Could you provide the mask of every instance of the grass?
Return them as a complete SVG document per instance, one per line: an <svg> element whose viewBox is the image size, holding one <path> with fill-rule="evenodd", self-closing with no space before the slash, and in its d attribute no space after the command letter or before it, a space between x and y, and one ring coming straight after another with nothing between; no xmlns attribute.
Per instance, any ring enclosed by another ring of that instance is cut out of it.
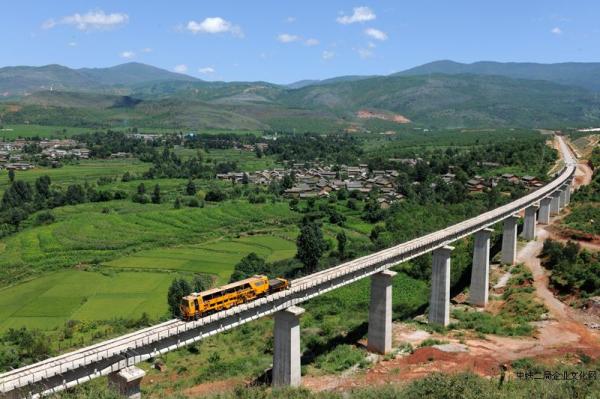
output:
<svg viewBox="0 0 600 399"><path fill-rule="evenodd" d="M202 155L206 158L217 162L236 161L240 169L249 172L260 170L271 169L277 167L281 167L281 165L276 162L274 157L269 156L265 156L258 158L254 152L245 151L234 149L214 149Z"/></svg>
<svg viewBox="0 0 600 399"><path fill-rule="evenodd" d="M286 203L252 205L245 202L230 201L201 208L172 209L172 204L143 205L124 200L64 207L53 210L56 220L53 224L29 228L0 241L0 282L5 284L18 281L46 271L52 271L81 264L95 264L109 261L144 250L186 244L196 244L223 237L261 231L266 232L292 222L294 218Z"/></svg>
<svg viewBox="0 0 600 399"><path fill-rule="evenodd" d="M76 127L54 126L31 125L21 124L16 124L14 125L2 125L2 129L0 129L0 138L6 140L10 140L18 138L38 137L45 138L57 138L70 137L77 134L93 132L93 129Z"/></svg>
<svg viewBox="0 0 600 399"><path fill-rule="evenodd" d="M325 373L329 374L338 373L357 365L363 365L365 357L365 352L352 345L343 344L335 347L332 351L320 356L315 359L315 367Z"/></svg>
<svg viewBox="0 0 600 399"><path fill-rule="evenodd" d="M503 294L503 302L498 313L494 314L485 311L481 312L475 311L456 310L452 314L454 318L458 319L458 323L451 325L452 328L471 329L483 334L492 334L508 336L525 336L530 335L534 332L534 328L530 323L541 319L543 313L547 311L544 305L536 299L533 286L533 275L522 265L516 265L511 270L512 275L507 284L507 288Z"/></svg>
<svg viewBox="0 0 600 399"><path fill-rule="evenodd" d="M66 165L60 168L52 168L38 167L25 171L16 171L16 179L32 183L39 177L43 175L48 175L51 179L52 183L63 185L76 183L95 182L101 177L109 177L120 178L127 171L137 175L141 174L149 169L150 164L132 159L116 159L114 160L83 160L76 164L72 164ZM0 172L0 191L4 191L9 185L8 173L5 169Z"/></svg>
<svg viewBox="0 0 600 399"><path fill-rule="evenodd" d="M175 275L167 273L137 272L100 273L100 272L77 270L67 270L45 275L20 284L0 290L0 332L12 328L26 327L47 330L61 327L69 320L89 321L108 320L115 318L137 318L145 311L151 318L158 318L166 313L167 307L165 298L168 287Z"/></svg>
<svg viewBox="0 0 600 399"><path fill-rule="evenodd" d="M596 203L577 203L572 205L571 212L566 217L563 222L563 224L570 228L584 232L597 235L600 234L600 206Z"/></svg>
<svg viewBox="0 0 600 399"><path fill-rule="evenodd" d="M202 244L155 249L143 251L108 262L108 266L119 268L154 269L164 269L209 274L218 276L218 284L227 282L233 270L233 266L249 253L254 252L270 262L294 257L296 252L295 242L273 235L245 236L238 239L231 239L217 240Z"/></svg>

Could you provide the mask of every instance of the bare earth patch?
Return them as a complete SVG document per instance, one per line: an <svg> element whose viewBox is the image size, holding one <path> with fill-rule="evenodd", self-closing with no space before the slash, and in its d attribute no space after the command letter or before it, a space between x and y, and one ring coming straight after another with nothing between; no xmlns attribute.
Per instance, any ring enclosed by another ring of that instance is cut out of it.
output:
<svg viewBox="0 0 600 399"><path fill-rule="evenodd" d="M357 112L357 117L361 119L378 119L390 121L402 124L410 123L411 121L403 115L397 114L378 112L364 109Z"/></svg>

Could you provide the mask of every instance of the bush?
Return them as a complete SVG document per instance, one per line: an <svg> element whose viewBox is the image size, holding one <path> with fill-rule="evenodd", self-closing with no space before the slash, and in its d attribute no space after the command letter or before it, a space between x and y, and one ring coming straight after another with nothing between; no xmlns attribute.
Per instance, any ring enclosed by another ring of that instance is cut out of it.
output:
<svg viewBox="0 0 600 399"><path fill-rule="evenodd" d="M212 189L207 192L207 193L205 197L205 200L211 202L219 202L223 201L227 198L226 194L222 191L218 189Z"/></svg>
<svg viewBox="0 0 600 399"><path fill-rule="evenodd" d="M150 202L150 198L149 196L145 194L141 194L137 193L132 197L132 201L138 203L142 204L146 204Z"/></svg>
<svg viewBox="0 0 600 399"><path fill-rule="evenodd" d="M53 223L55 221L55 217L54 216L51 212L47 211L43 211L38 213L35 218L35 225L44 225Z"/></svg>
<svg viewBox="0 0 600 399"><path fill-rule="evenodd" d="M203 203L200 202L197 198L193 197L188 202L188 206L191 207L203 207Z"/></svg>

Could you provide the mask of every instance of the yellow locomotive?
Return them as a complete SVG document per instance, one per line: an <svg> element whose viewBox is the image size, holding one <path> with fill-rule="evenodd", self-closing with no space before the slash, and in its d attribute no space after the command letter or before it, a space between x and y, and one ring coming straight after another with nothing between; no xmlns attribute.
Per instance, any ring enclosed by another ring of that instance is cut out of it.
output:
<svg viewBox="0 0 600 399"><path fill-rule="evenodd" d="M268 279L268 277L261 275L255 275L255 276L220 287L197 293L192 293L182 298L180 306L181 313L184 320L195 320L208 314L229 308L288 288L289 284L287 280L282 278Z"/></svg>

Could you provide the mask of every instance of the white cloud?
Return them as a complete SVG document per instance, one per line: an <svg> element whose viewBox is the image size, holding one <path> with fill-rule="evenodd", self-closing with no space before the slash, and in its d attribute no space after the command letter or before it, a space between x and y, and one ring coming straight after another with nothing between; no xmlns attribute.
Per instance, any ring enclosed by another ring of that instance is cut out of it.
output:
<svg viewBox="0 0 600 399"><path fill-rule="evenodd" d="M277 40L282 43L289 43L294 42L300 40L300 37L296 35L285 33L281 34L280 33L277 37Z"/></svg>
<svg viewBox="0 0 600 399"><path fill-rule="evenodd" d="M341 24L350 24L358 22L363 22L373 20L377 17L370 8L365 6L360 6L362 7L357 7L353 8L353 14L349 16L348 15L344 15L337 18L336 21Z"/></svg>
<svg viewBox="0 0 600 399"><path fill-rule="evenodd" d="M316 46L320 44L319 40L318 40L314 38L309 38L303 43L307 46Z"/></svg>
<svg viewBox="0 0 600 399"><path fill-rule="evenodd" d="M372 57L373 56L373 52L371 50L362 48L361 48L356 49L356 50L358 54L361 59L367 59Z"/></svg>
<svg viewBox="0 0 600 399"><path fill-rule="evenodd" d="M211 74L215 72L215 69L211 67L203 67L198 69L198 72L202 74Z"/></svg>
<svg viewBox="0 0 600 399"><path fill-rule="evenodd" d="M285 22L290 23L292 23L296 21L296 17L290 16L285 19Z"/></svg>
<svg viewBox="0 0 600 399"><path fill-rule="evenodd" d="M335 53L332 51L324 50L322 53L322 59L325 60L329 60L335 57Z"/></svg>
<svg viewBox="0 0 600 399"><path fill-rule="evenodd" d="M173 70L178 73L183 73L187 72L188 68L188 66L184 64L179 64L174 67Z"/></svg>
<svg viewBox="0 0 600 399"><path fill-rule="evenodd" d="M388 35L384 32L380 30L373 28L369 28L364 31L366 35L372 38L377 40L384 41L388 39Z"/></svg>
<svg viewBox="0 0 600 399"><path fill-rule="evenodd" d="M376 46L376 44L372 42L368 42L367 46L370 48L375 48Z"/></svg>
<svg viewBox="0 0 600 399"><path fill-rule="evenodd" d="M120 53L120 55L121 57L127 59L131 59L135 57L135 53L132 51L124 51Z"/></svg>
<svg viewBox="0 0 600 399"><path fill-rule="evenodd" d="M77 43L73 41L71 42L69 42L68 45L70 47L76 47L77 45Z"/></svg>
<svg viewBox="0 0 600 399"><path fill-rule="evenodd" d="M145 47L147 48L144 48L140 51L144 53L149 53L153 52L153 49L149 47Z"/></svg>
<svg viewBox="0 0 600 399"><path fill-rule="evenodd" d="M243 37L243 33L240 27L220 17L209 17L200 22L190 20L187 24L186 29L194 34L203 33L214 34L225 33L229 33L236 37Z"/></svg>
<svg viewBox="0 0 600 399"><path fill-rule="evenodd" d="M560 35L564 32L558 27L554 27L551 31L551 33L555 34L556 35Z"/></svg>
<svg viewBox="0 0 600 399"><path fill-rule="evenodd" d="M101 10L93 10L83 14L75 13L75 14L63 17L58 22L51 18L42 24L42 29L51 29L58 25L71 25L82 31L101 30L109 30L126 24L129 20L129 16L124 13L112 13L108 14Z"/></svg>

